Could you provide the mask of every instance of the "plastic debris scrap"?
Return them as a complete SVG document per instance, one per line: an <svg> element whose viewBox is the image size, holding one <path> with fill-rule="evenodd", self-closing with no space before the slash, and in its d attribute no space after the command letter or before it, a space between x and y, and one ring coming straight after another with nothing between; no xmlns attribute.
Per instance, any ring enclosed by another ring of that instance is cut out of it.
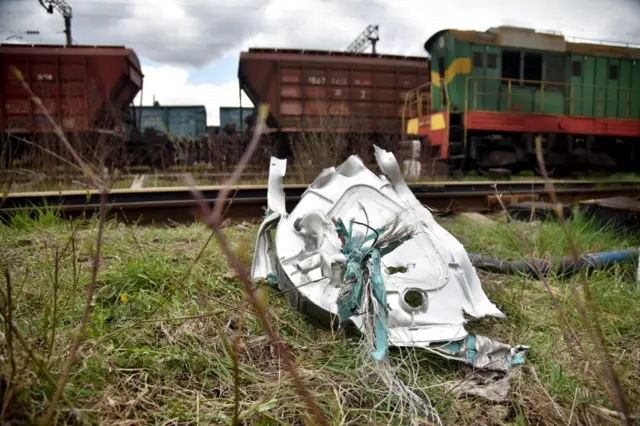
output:
<svg viewBox="0 0 640 426"><path fill-rule="evenodd" d="M466 337L464 312L476 318L487 316L504 317L503 313L485 296L478 277L464 248L457 239L436 222L430 211L418 201L404 181L399 165L392 154L376 147L376 159L385 176L380 177L368 170L357 156L351 156L337 168L325 169L307 189L292 212L282 214L281 197L272 197L275 206L269 205L270 214L260 226L252 268L252 277L266 279L270 272L277 273L280 291L295 288L288 297L295 307L327 326L331 326L333 316L338 316L338 296L342 292L347 263L336 225L330 218L342 219L342 224L363 223L369 226L354 226L352 232L364 239L374 229L384 229L397 217L404 228L414 229L414 236L391 251L381 254L381 269L388 305L388 336L390 346L412 346L427 347L434 342L456 341ZM270 179L269 193L283 194L280 179ZM364 330L363 315L354 315L348 319L360 330ZM280 165L274 172L282 177L284 168Z"/></svg>
<svg viewBox="0 0 640 426"><path fill-rule="evenodd" d="M442 346L434 345L432 349L447 358L457 360L468 364L477 369L482 369L506 372L513 367L524 364L525 360L524 355L530 348L522 345L514 347L494 341L484 336L476 335L469 335L464 339L454 342L450 342Z"/></svg>
<svg viewBox="0 0 640 426"><path fill-rule="evenodd" d="M510 380L517 370L510 370L507 374L486 370L476 370L469 367L465 369L467 372L467 376L460 380L449 382L445 385L446 389L458 397L477 396L496 403L501 403L507 400L510 387Z"/></svg>

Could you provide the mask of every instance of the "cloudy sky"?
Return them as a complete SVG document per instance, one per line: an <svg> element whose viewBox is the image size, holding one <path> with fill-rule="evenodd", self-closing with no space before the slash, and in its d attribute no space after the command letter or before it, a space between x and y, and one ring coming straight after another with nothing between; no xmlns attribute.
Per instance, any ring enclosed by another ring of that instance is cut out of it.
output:
<svg viewBox="0 0 640 426"><path fill-rule="evenodd" d="M445 0L202 0L65 0L73 7L72 34L75 44L117 44L134 48L141 59L145 76L144 104L150 104L153 96L162 104L181 104L206 105L211 125L218 124L218 106L238 106L237 64L239 52L249 47L281 47L343 50L369 24L380 24L379 53L424 55L422 44L432 33L445 28L485 30L491 26L514 25L557 31L576 37L640 43L640 0ZM48 14L37 0L0 0L0 42L64 43L63 20L59 13ZM27 35L25 31L39 31L40 35ZM245 97L242 105L251 105Z"/></svg>

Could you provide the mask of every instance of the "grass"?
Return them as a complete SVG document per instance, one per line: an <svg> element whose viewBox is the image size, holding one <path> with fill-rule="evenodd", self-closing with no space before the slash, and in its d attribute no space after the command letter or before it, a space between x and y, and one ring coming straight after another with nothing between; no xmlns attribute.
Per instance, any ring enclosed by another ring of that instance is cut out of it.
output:
<svg viewBox="0 0 640 426"><path fill-rule="evenodd" d="M234 410L235 372L229 344L237 336L238 383L240 420L252 425L299 424L309 421L308 409L296 392L215 239L208 241L212 231L199 224L166 228L143 227L107 221L103 241L103 258L85 338L56 412L57 424L231 424ZM473 425L486 418L487 424L615 424L615 418L605 412L613 409L603 381L572 341L565 340L566 333L553 302L540 282L520 277L480 274L489 297L507 315L507 319L484 319L471 322L467 328L506 343L532 345L527 362L513 377L509 402L497 405L480 399L457 399L447 389L448 383L467 377L461 365L421 351L408 354L393 350L394 361L430 396L445 424ZM19 424L32 424L44 413L55 389L46 376L59 377L84 306L96 238L95 223L63 222L48 210L33 218L18 213L7 225L0 225L0 258L12 276L12 320L45 367L38 369L15 338L11 347L4 327L1 392L5 403L4 419ZM287 305L283 297L263 287L276 328L297 360L300 374L333 424L401 424L393 406L372 407L384 396L384 389L364 386L358 379L357 345L341 335L315 328ZM596 297L598 312L616 371L635 415L640 415L640 291L634 291L633 267L627 265L594 274L588 279ZM491 225L480 225L464 217L440 220L469 250L511 259L528 257L523 240L539 258L569 254L569 247L556 223L508 224L500 219ZM581 251L595 251L640 246L638 238L613 235L580 217L568 224ZM551 278L550 285L588 351L593 351L572 299L579 278L563 281ZM257 224L247 224L224 229L243 263L250 265ZM17 372L11 381L12 364Z"/></svg>

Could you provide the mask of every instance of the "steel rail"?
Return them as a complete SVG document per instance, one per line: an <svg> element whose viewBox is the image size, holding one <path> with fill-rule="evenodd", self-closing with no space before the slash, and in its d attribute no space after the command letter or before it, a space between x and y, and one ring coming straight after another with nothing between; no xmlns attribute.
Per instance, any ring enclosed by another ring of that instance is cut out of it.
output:
<svg viewBox="0 0 640 426"><path fill-rule="evenodd" d="M408 185L422 203L436 210L479 211L491 210L497 197L508 198L518 197L522 198L533 197L547 202L549 198L544 182L497 181L493 182L434 182ZM188 187L166 187L165 188L115 189L109 193L107 202L110 213L128 220L137 220L142 218L144 222L191 221L197 218L194 199ZM57 209L63 217L75 217L97 213L99 206L99 191L74 190L59 192L38 192L9 194L2 202L0 214L49 208ZM595 198L640 195L640 182L611 181L607 183L590 181L552 181L557 195L561 202L568 204ZM234 187L230 195L227 218L246 220L262 217L266 206L267 187L262 185L245 185ZM293 208L309 185L283 185L288 209ZM214 203L222 186L205 186L198 188L210 203Z"/></svg>

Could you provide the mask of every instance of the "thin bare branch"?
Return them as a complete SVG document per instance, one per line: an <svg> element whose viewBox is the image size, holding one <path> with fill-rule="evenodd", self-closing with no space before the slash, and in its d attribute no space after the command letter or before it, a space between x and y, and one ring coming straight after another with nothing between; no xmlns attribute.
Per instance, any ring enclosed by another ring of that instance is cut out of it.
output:
<svg viewBox="0 0 640 426"><path fill-rule="evenodd" d="M91 280L87 289L86 301L83 314L70 350L70 354L64 367L62 375L57 385L56 390L48 410L42 420L42 424L50 424L54 414L56 404L62 395L67 382L79 348L83 340L85 328L89 318L94 293L97 281L97 274L100 266L102 241L106 213L106 208L108 192L102 189L101 196L96 243L96 250L93 261Z"/></svg>
<svg viewBox="0 0 640 426"><path fill-rule="evenodd" d="M8 312L5 308L4 304L0 304L0 314L20 344L24 349L29 357L49 381L53 385L55 385L55 380L44 364L40 361L40 357L36 356L35 353L31 347L15 325ZM9 276L7 271L5 268L5 277Z"/></svg>
<svg viewBox="0 0 640 426"><path fill-rule="evenodd" d="M238 359L239 346L241 337L240 330L243 328L240 326L234 335L231 342L230 351L230 355L232 359L233 366L234 384L234 404L233 425L236 426L239 424L240 394L239 366Z"/></svg>
<svg viewBox="0 0 640 426"><path fill-rule="evenodd" d="M4 267L5 280L7 288L6 291L6 298L7 314L5 324L6 341L11 365L11 373L8 382L7 389L5 393L4 399L0 413L0 420L4 419L4 414L11 399L11 395L13 391L17 367L16 366L13 342L13 331L11 327L12 321L12 315L13 307L11 277L8 267Z"/></svg>
<svg viewBox="0 0 640 426"><path fill-rule="evenodd" d="M253 287L249 273L247 269L238 258L231 247L220 227L220 219L226 197L246 166L258 146L261 135L264 130L266 117L268 110L266 106L261 106L258 123L251 142L247 150L242 157L233 174L217 197L214 208L210 208L208 203L197 188L193 179L187 176L193 194L207 224L213 231L217 238L223 251L243 284L245 292L256 312L258 317L270 340L291 376L298 392L306 403L316 423L322 425L328 425L326 418L309 389L303 382L297 368L297 364L285 346L283 341L273 328L269 319L264 297L258 295L259 289Z"/></svg>
<svg viewBox="0 0 640 426"><path fill-rule="evenodd" d="M208 220L215 220L216 228L221 221L223 213L224 204L228 196L246 168L250 160L257 148L262 134L265 130L265 119L260 118L257 124L251 141L229 179L222 185L222 189L218 194L211 215L214 215ZM265 111L260 113L265 115L268 111L264 105Z"/></svg>
<svg viewBox="0 0 640 426"><path fill-rule="evenodd" d="M616 408L621 419L626 425L631 425L629 407L624 390L614 370L609 354L605 347L605 341L597 313L597 307L586 276L586 268L580 274L581 285L590 310L585 307L579 294L574 290L576 305L585 326L598 354L601 358L602 373L612 389L607 389L612 403ZM540 170L545 182L545 186L555 208L559 223L570 247L573 259L576 265L580 264L581 258L578 249L564 220L562 206L558 200L555 188L549 176L543 156L541 135L536 140L536 155Z"/></svg>

